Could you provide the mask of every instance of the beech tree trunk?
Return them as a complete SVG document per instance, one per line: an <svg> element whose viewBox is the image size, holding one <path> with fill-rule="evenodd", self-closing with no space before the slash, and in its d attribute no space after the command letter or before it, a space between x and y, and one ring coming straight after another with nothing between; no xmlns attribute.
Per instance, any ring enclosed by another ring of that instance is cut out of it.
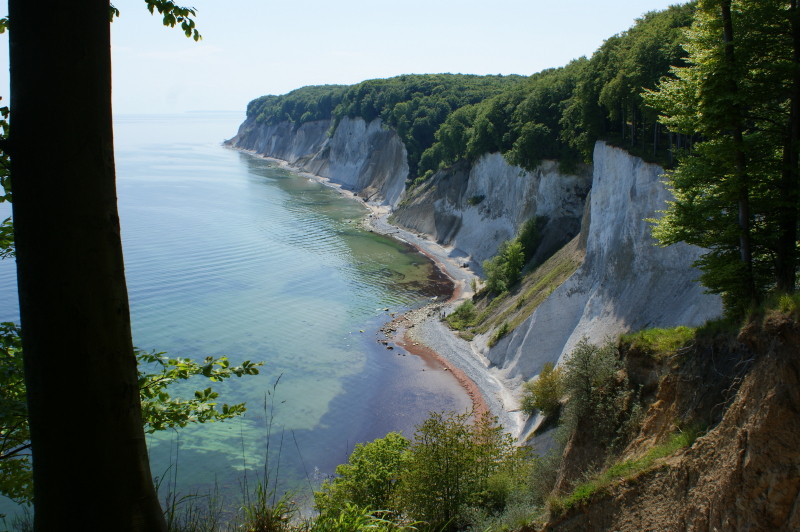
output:
<svg viewBox="0 0 800 532"><path fill-rule="evenodd" d="M111 82L109 1L9 0L12 131L9 139L20 305L34 472L35 530L157 531L166 529L151 477L142 424L116 201L111 112Z"/></svg>

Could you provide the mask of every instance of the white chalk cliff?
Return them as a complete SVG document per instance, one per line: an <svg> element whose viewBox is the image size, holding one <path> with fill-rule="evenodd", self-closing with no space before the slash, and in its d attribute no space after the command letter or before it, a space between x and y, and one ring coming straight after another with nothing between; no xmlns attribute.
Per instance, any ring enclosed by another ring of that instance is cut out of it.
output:
<svg viewBox="0 0 800 532"><path fill-rule="evenodd" d="M671 197L661 181L663 168L647 163L623 150L598 142L594 151L593 183L590 200L589 226L586 230L586 254L583 264L538 307L528 319L484 354L502 377L519 381L537 375L545 363L559 361L584 337L594 343L600 343L621 333L649 327L696 326L720 315L722 310L720 297L707 294L695 280L700 272L690 266L703 250L683 243L664 248L656 246L646 219L656 217Z"/></svg>
<svg viewBox="0 0 800 532"><path fill-rule="evenodd" d="M500 242L513 238L521 224L535 216L545 221L540 256L542 260L580 232L586 239L586 259L576 272L544 301L527 320L490 349L482 350L494 373L512 387L538 374L544 363L560 360L584 336L595 343L632 329L700 324L721 314L720 298L705 293L695 280L700 273L690 266L702 250L686 245L657 248L645 219L655 217L671 197L661 181L663 169L599 141L595 147L593 168L579 168L573 175L560 172L556 163L548 160L531 172L509 165L500 154L487 154L472 165L462 164L437 174L424 185L406 194L405 184L408 177L407 153L398 135L379 121L344 118L331 134L332 121L309 122L298 127L288 123L269 126L247 119L229 145L286 161L298 169L326 177L368 200L393 208L395 224L425 235L452 249L451 255L473 260L473 266L494 255ZM589 216L585 216L586 196L590 196Z"/></svg>
<svg viewBox="0 0 800 532"><path fill-rule="evenodd" d="M298 127L288 122L271 125L258 124L251 116L240 126L238 134L227 144L259 154L286 161L298 169L327 178L367 200L395 207L402 197L409 170L406 149L398 135L393 131L384 127L379 119L367 123L362 119L343 118L331 136L327 135L334 124L329 120L304 123Z"/></svg>
<svg viewBox="0 0 800 532"><path fill-rule="evenodd" d="M500 243L515 237L521 224L534 217L543 217L541 256L551 254L579 232L586 197L591 186L591 171L584 166L573 174L561 173L555 161L545 161L532 172L508 164L500 153L485 154L474 165L459 165L450 170L439 172L419 189L414 191L395 211L394 221L405 228L429 235L439 243L453 248L453 253L471 258L474 266L478 266L485 260L494 256Z"/></svg>

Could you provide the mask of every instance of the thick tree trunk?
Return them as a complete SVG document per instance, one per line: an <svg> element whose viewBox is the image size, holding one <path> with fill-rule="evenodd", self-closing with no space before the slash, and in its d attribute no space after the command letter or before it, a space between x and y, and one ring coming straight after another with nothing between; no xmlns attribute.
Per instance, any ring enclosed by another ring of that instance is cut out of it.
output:
<svg viewBox="0 0 800 532"><path fill-rule="evenodd" d="M34 471L35 530L67 530L156 531L166 529L153 486L143 431L117 212L112 134L109 5L108 0L83 0L79 2L9 0L12 128L10 146L19 289Z"/></svg>
<svg viewBox="0 0 800 532"><path fill-rule="evenodd" d="M788 128L783 153L783 165L780 185L781 203L779 217L779 234L776 255L776 280L778 291L791 292L795 291L797 263L798 207L800 180L800 173L798 152L800 148L800 10L796 0L791 0L788 14L792 46L792 68L790 80Z"/></svg>
<svg viewBox="0 0 800 532"><path fill-rule="evenodd" d="M753 267L751 227L750 190L750 181L748 176L746 155L744 151L742 111L737 102L732 106L730 118L731 132L734 148L733 159L738 191L737 192L739 235L739 248L744 277L742 281L742 297L753 306L759 299L755 286ZM738 83L736 75L736 63L733 26L731 7L731 0L722 0L721 5L721 17L723 25L724 56L729 77L731 95L735 98L738 91Z"/></svg>

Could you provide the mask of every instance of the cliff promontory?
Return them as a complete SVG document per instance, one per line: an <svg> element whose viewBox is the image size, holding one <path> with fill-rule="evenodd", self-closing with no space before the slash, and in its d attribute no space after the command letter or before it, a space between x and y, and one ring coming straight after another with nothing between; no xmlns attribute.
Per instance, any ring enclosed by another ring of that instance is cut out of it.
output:
<svg viewBox="0 0 800 532"><path fill-rule="evenodd" d="M395 207L401 199L408 174L407 151L396 133L384 127L379 118L368 123L362 119L343 118L329 136L334 124L332 120L313 121L297 126L293 123L283 122L273 125L260 124L251 116L240 127L237 135L229 141L229 145L265 156L286 161L295 168L326 178L357 194L365 200Z"/></svg>

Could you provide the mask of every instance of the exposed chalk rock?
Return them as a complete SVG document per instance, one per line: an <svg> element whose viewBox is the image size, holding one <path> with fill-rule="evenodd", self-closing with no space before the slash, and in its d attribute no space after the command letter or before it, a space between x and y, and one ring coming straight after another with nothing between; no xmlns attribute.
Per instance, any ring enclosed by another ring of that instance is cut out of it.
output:
<svg viewBox="0 0 800 532"><path fill-rule="evenodd" d="M561 172L556 161L545 161L533 172L508 164L500 153L485 154L472 166L460 165L451 170L439 172L397 208L393 220L403 227L429 235L441 244L454 247L454 254L471 256L475 267L495 255L500 244L515 237L520 225L534 217L543 217L547 220L542 232L541 256L545 258L562 246L579 232L584 203L591 184L591 173L588 167L582 167L574 175Z"/></svg>
<svg viewBox="0 0 800 532"><path fill-rule="evenodd" d="M546 362L556 362L568 354L583 337L597 344L625 332L649 327L696 326L721 315L722 309L720 297L706 293L697 281L700 272L690 266L703 250L683 243L664 248L656 246L646 219L656 217L671 196L662 182L663 169L633 156L621 149L597 142L594 153L593 183L590 200L590 220L586 238L586 255L583 265L544 301L527 320L485 353L500 375L509 381L527 380L538 374Z"/></svg>
<svg viewBox="0 0 800 532"><path fill-rule="evenodd" d="M227 143L231 146L251 151L261 155L283 160L300 170L327 178L369 201L394 207L401 199L408 174L407 153L399 136L392 130L384 128L380 119L367 123L361 118L345 118L341 120L332 136L328 135L333 125L331 120L310 122L297 126L288 122L272 125L258 124L253 117L248 117L240 127L237 135Z"/></svg>

